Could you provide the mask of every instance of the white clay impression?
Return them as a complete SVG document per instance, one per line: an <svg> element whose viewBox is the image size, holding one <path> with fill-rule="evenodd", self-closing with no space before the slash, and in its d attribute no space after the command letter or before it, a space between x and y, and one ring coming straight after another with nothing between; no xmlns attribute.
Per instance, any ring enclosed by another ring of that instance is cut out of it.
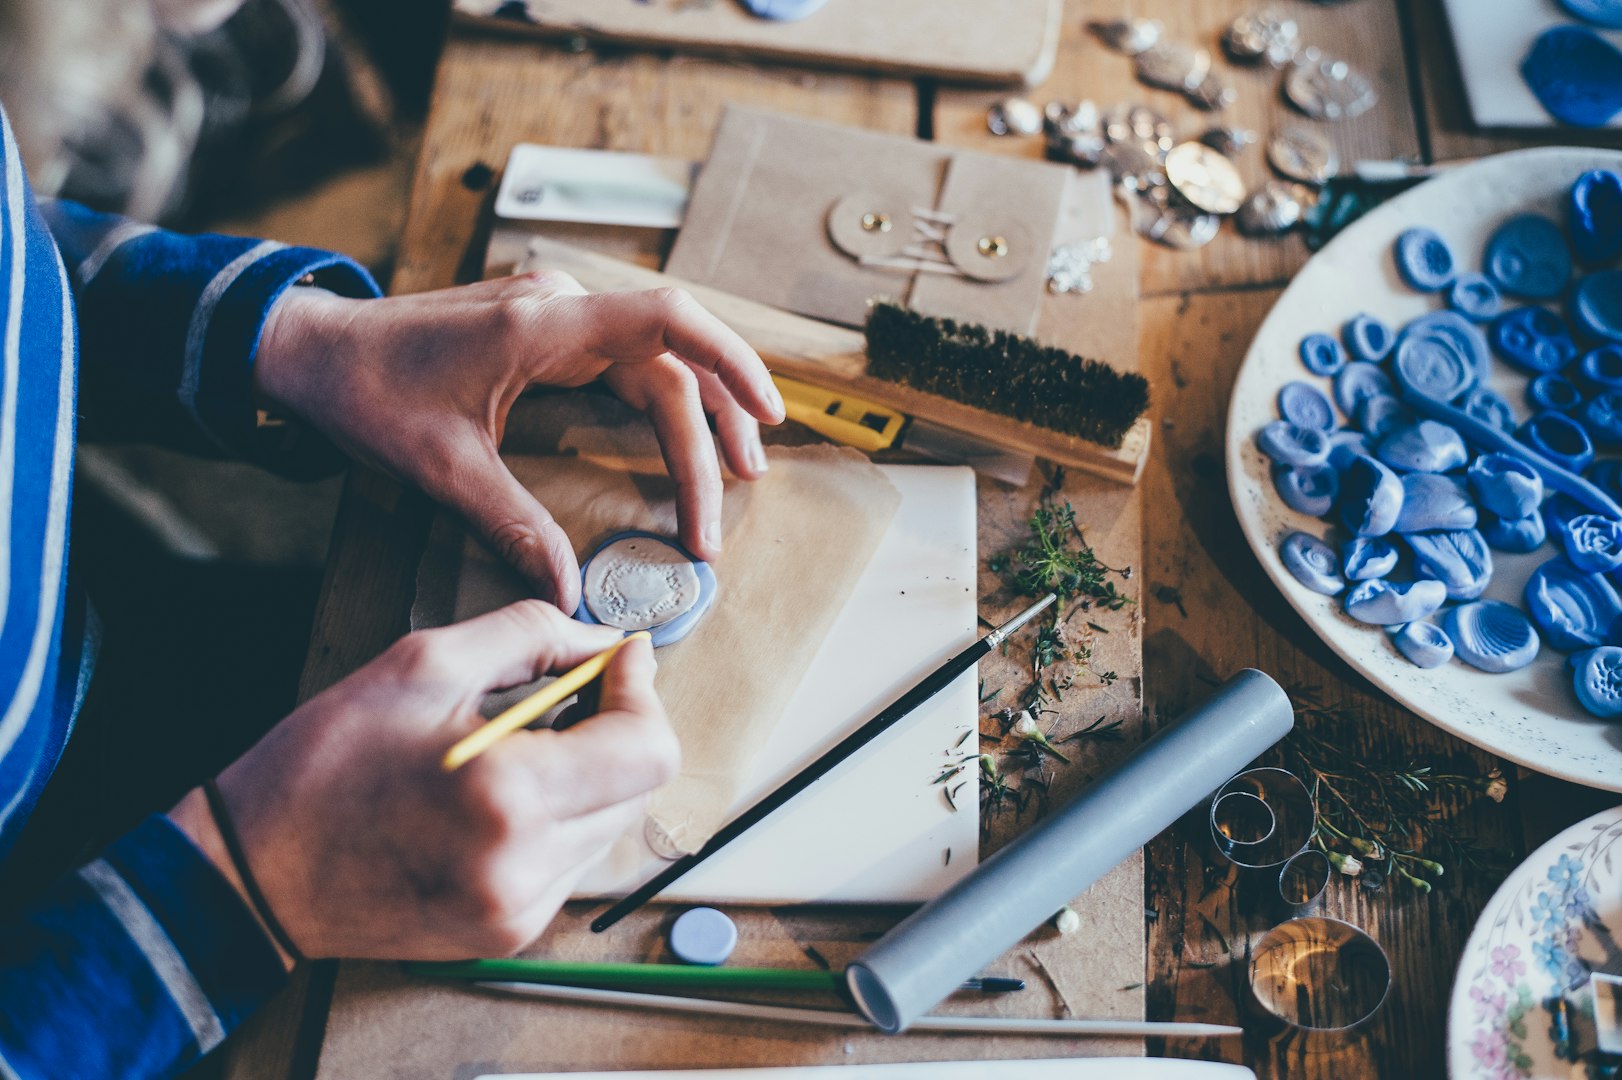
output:
<svg viewBox="0 0 1622 1080"><path fill-rule="evenodd" d="M681 551L648 537L626 537L607 546L592 556L584 577L582 599L597 622L627 631L648 630L678 617L696 605L700 595L699 578L692 563Z"/></svg>

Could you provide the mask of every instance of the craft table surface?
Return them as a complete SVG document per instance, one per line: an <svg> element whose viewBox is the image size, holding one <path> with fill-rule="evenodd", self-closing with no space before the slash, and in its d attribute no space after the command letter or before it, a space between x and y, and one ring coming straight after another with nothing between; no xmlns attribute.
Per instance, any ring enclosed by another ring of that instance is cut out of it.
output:
<svg viewBox="0 0 1622 1080"><path fill-rule="evenodd" d="M1141 243L1143 295L1139 366L1154 386L1155 448L1142 484L1132 492L1072 478L1067 491L1106 561L1132 564L1141 620L1105 646L1122 672L1135 672L1141 633L1142 679L1124 678L1104 704L1111 712L1142 705L1148 727L1166 721L1235 669L1255 665L1287 685L1317 686L1325 703L1359 710L1358 744L1370 754L1457 754L1489 769L1495 761L1399 709L1333 657L1270 586L1238 530L1221 472L1226 399L1250 337L1307 251L1299 240L1251 241L1227 228L1199 253L1179 253ZM518 139L701 157L722 103L732 100L1009 153L1039 153L1034 141L994 140L984 130L984 109L996 94L913 82L644 54L549 51L535 44L453 34L444 54L392 290L409 293L478 277L487 236L493 177ZM1243 1061L1265 1078L1440 1077L1453 968L1474 921L1501 878L1466 870L1426 897L1398 889L1371 896L1343 878L1332 884L1325 911L1369 929L1391 953L1397 985L1380 1019L1344 1048L1308 1056L1279 1041L1149 1042L1148 1052ZM1489 153L1551 139L1471 132L1439 0L1353 0L1335 5L1279 0L1301 23L1306 41L1320 41L1369 74L1381 92L1378 107L1335 130L1342 156L1442 160ZM1238 902L1227 876L1206 874L1196 851L1172 830L1144 851L1146 950L1142 969L1122 992L1144 994L1148 1019L1228 1022L1238 1016L1250 944L1270 923ZM372 658L403 631L429 510L421 498L360 470L348 479L309 653L303 692L314 693ZM1031 97L1150 102L1192 133L1203 118L1177 96L1137 84L1128 61L1101 48L1084 30L1085 21L1131 15L1161 18L1171 34L1212 47L1228 19L1257 5L1247 0L1068 0L1057 70ZM315 965L199 1073L241 1080L304 1080L316 1071L332 977L331 965ZM1564 826L1616 801L1610 796L1511 769L1512 785L1502 808L1453 809L1519 858ZM1222 119L1266 131L1291 118L1272 77L1225 67L1241 94ZM1016 537L1035 491L981 485L982 555ZM758 1039L725 1040L738 1065L764 1064ZM662 254L627 243L617 252L654 265ZM994 1049L957 1044L966 1057L996 1056ZM644 1037L674 1028L649 1019ZM1247 176L1262 175L1253 150Z"/></svg>

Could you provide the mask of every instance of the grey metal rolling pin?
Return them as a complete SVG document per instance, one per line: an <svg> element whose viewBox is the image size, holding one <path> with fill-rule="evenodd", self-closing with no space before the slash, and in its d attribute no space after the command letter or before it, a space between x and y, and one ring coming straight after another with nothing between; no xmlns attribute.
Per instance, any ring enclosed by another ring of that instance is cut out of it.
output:
<svg viewBox="0 0 1622 1080"><path fill-rule="evenodd" d="M1151 738L1106 775L878 940L846 969L847 984L862 1013L889 1034L902 1031L982 969L1283 737L1294 724L1289 696L1266 674L1248 668L1228 680L1203 704Z"/></svg>

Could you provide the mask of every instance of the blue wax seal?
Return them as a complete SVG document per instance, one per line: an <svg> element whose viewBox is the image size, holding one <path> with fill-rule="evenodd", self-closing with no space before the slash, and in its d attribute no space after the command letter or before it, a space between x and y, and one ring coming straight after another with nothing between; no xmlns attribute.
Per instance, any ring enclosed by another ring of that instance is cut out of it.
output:
<svg viewBox="0 0 1622 1080"><path fill-rule="evenodd" d="M1281 388L1276 401L1282 418L1298 427L1315 428L1327 432L1335 428L1335 416L1334 407L1325 393L1314 385L1300 381L1291 381Z"/></svg>
<svg viewBox="0 0 1622 1080"><path fill-rule="evenodd" d="M759 17L777 21L795 21L809 17L824 6L828 0L742 0L748 12Z"/></svg>
<svg viewBox="0 0 1622 1080"><path fill-rule="evenodd" d="M1347 418L1356 420L1362 400L1377 394L1394 395L1396 389L1390 378L1380 366L1371 362L1359 361L1346 364L1335 377L1334 392L1336 403Z"/></svg>
<svg viewBox="0 0 1622 1080"><path fill-rule="evenodd" d="M675 643L690 633L713 604L718 588L713 569L673 539L650 532L627 530L610 536L599 545L581 567L582 597L574 617L583 623L611 625L628 632L646 629L655 648ZM684 589L697 591L687 604Z"/></svg>
<svg viewBox="0 0 1622 1080"><path fill-rule="evenodd" d="M1407 535L1405 538L1414 554L1418 578L1440 581L1446 587L1448 600L1475 600L1485 591L1493 572L1493 563L1486 539L1475 528Z"/></svg>
<svg viewBox="0 0 1622 1080"><path fill-rule="evenodd" d="M1375 456L1395 470L1441 473L1463 467L1469 459L1463 438L1450 426L1430 419L1399 425L1387 432L1378 445Z"/></svg>
<svg viewBox="0 0 1622 1080"><path fill-rule="evenodd" d="M1481 515L1477 526L1491 547L1509 553L1524 554L1535 550L1544 543L1547 535L1546 523L1542 514L1535 512L1520 518L1503 518L1487 511Z"/></svg>
<svg viewBox="0 0 1622 1080"><path fill-rule="evenodd" d="M1343 470L1355 455L1372 455L1372 447L1367 435L1354 429L1342 428L1329 434L1330 451L1328 462L1336 471Z"/></svg>
<svg viewBox="0 0 1622 1080"><path fill-rule="evenodd" d="M1588 275L1580 280L1573 292L1570 303L1570 313L1577 326L1590 337L1607 341L1622 341L1622 271L1602 270Z"/></svg>
<svg viewBox="0 0 1622 1080"><path fill-rule="evenodd" d="M1414 417L1408 408L1394 395L1381 393L1369 396L1359 401L1356 421L1369 438L1379 440L1396 427L1413 422Z"/></svg>
<svg viewBox="0 0 1622 1080"><path fill-rule="evenodd" d="M1426 332L1410 333L1405 331L1395 349L1394 372L1397 383L1406 391L1420 394L1438 401L1451 402L1472 388L1478 379L1475 357L1462 351L1456 338L1449 335Z"/></svg>
<svg viewBox="0 0 1622 1080"><path fill-rule="evenodd" d="M1335 553L1322 539L1297 530L1285 537L1280 546L1281 560L1294 577L1310 590L1333 597L1345 589L1345 583L1340 574Z"/></svg>
<svg viewBox="0 0 1622 1080"><path fill-rule="evenodd" d="M1540 644L1536 629L1519 609L1509 604L1492 600L1475 600L1450 609L1443 616L1442 626L1454 644L1455 655L1472 666L1489 673L1503 673L1526 666L1537 656Z"/></svg>
<svg viewBox="0 0 1622 1080"><path fill-rule="evenodd" d="M1301 427L1284 420L1277 420L1265 425L1257 435L1257 445L1268 456L1278 463L1293 466L1314 466L1327 462L1329 445L1326 433L1320 429Z"/></svg>
<svg viewBox="0 0 1622 1080"><path fill-rule="evenodd" d="M1622 626L1622 598L1604 575L1579 571L1565 557L1555 557L1545 562L1534 571L1524 587L1524 598L1527 611L1550 646L1561 651L1571 651L1608 644Z"/></svg>
<svg viewBox="0 0 1622 1080"><path fill-rule="evenodd" d="M1454 310L1437 310L1416 318L1405 325L1398 336L1397 347L1399 352L1404 341L1411 339L1435 341L1462 358L1475 374L1474 384L1485 383L1491 377L1491 353L1482 329Z"/></svg>
<svg viewBox="0 0 1622 1080"><path fill-rule="evenodd" d="M735 949L739 933L732 920L719 910L711 907L696 907L683 912L673 923L669 932L669 942L672 953L685 963L703 966L716 966L725 962Z"/></svg>
<svg viewBox="0 0 1622 1080"><path fill-rule="evenodd" d="M1622 459L1608 458L1597 460L1584 471L1583 476L1614 500L1622 501Z"/></svg>
<svg viewBox="0 0 1622 1080"><path fill-rule="evenodd" d="M1448 288L1448 302L1450 307L1464 317L1476 323L1488 322L1503 310L1503 297L1497 286L1483 274L1470 272L1458 276Z"/></svg>
<svg viewBox="0 0 1622 1080"><path fill-rule="evenodd" d="M1479 385L1463 396L1458 405L1466 415L1507 433L1513 433L1518 423L1513 407L1504 397L1486 386Z"/></svg>
<svg viewBox="0 0 1622 1080"><path fill-rule="evenodd" d="M1622 715L1622 648L1606 645L1572 657L1574 688L1577 697L1585 709L1597 717L1612 719Z"/></svg>
<svg viewBox="0 0 1622 1080"><path fill-rule="evenodd" d="M1400 653L1418 667L1428 669L1444 665L1454 654L1452 641L1440 627L1426 621L1416 621L1401 625L1393 635L1393 642Z"/></svg>
<svg viewBox="0 0 1622 1080"><path fill-rule="evenodd" d="M1395 473L1374 458L1363 454L1352 458L1341 472L1339 510L1343 523L1357 536L1379 536L1391 531L1401 511L1404 497L1404 486Z"/></svg>
<svg viewBox="0 0 1622 1080"><path fill-rule="evenodd" d="M1622 567L1622 521L1596 514L1583 514L1567 520L1559 531L1562 545L1573 567L1582 572L1591 574L1606 573Z"/></svg>
<svg viewBox="0 0 1622 1080"><path fill-rule="evenodd" d="M1590 128L1604 126L1622 107L1622 53L1601 37L1586 28L1570 25L1555 25L1541 33L1522 62L1520 70L1525 83L1547 112L1556 119L1572 126Z"/></svg>
<svg viewBox="0 0 1622 1080"><path fill-rule="evenodd" d="M1579 371L1583 379L1594 387L1613 390L1622 390L1622 346L1611 344L1603 344L1584 354L1579 363Z"/></svg>
<svg viewBox="0 0 1622 1080"><path fill-rule="evenodd" d="M1596 169L1583 173L1572 185L1567 202L1567 224L1572 246L1579 261L1592 266L1612 262L1622 253L1622 177L1610 170Z"/></svg>
<svg viewBox="0 0 1622 1080"><path fill-rule="evenodd" d="M1377 363L1384 360L1392 349L1395 339L1391 329L1383 322L1366 313L1361 313L1344 323L1342 334L1348 351L1355 360Z"/></svg>
<svg viewBox="0 0 1622 1080"><path fill-rule="evenodd" d="M1338 373L1347 363L1346 353L1338 340L1326 334L1316 333L1307 336L1300 342L1299 351L1303 363L1311 373L1323 376L1332 376Z"/></svg>
<svg viewBox="0 0 1622 1080"><path fill-rule="evenodd" d="M1482 507L1503 518L1518 519L1533 513L1542 501L1544 490L1541 474L1515 455L1496 452L1478 455L1467 470L1467 478Z"/></svg>
<svg viewBox="0 0 1622 1080"><path fill-rule="evenodd" d="M1407 473L1399 479L1404 493L1399 513L1393 525L1393 531L1404 533L1472 529L1477 524L1478 514L1466 484L1458 478L1430 473Z"/></svg>
<svg viewBox="0 0 1622 1080"><path fill-rule="evenodd" d="M1559 5L1569 14L1576 18L1597 26L1610 29L1622 29L1622 0L1558 0Z"/></svg>
<svg viewBox="0 0 1622 1080"><path fill-rule="evenodd" d="M1569 413L1583 403L1582 395L1576 384L1562 375L1553 372L1540 375L1528 382L1526 390L1526 401L1535 413L1548 410Z"/></svg>
<svg viewBox="0 0 1622 1080"><path fill-rule="evenodd" d="M1515 367L1532 374L1560 371L1576 357L1577 348L1565 323L1556 315L1545 308L1537 306L1527 306L1509 310L1492 321L1489 330L1489 340L1498 354Z"/></svg>
<svg viewBox="0 0 1622 1080"><path fill-rule="evenodd" d="M1360 581L1345 593L1343 604L1347 614L1361 622L1384 626L1396 625L1423 619L1437 611L1446 600L1446 588L1440 581L1422 580L1406 583L1395 583L1380 579Z"/></svg>
<svg viewBox="0 0 1622 1080"><path fill-rule="evenodd" d="M1622 443L1622 392L1606 389L1585 402L1579 414L1581 422L1595 442L1610 446Z"/></svg>
<svg viewBox="0 0 1622 1080"><path fill-rule="evenodd" d="M1395 246L1395 255L1399 273L1412 288L1425 292L1435 292L1447 287L1455 278L1456 268L1454 256L1446 241L1434 230L1423 227L1414 227L1406 230L1398 236Z"/></svg>
<svg viewBox="0 0 1622 1080"><path fill-rule="evenodd" d="M1571 278L1572 260L1565 236L1554 222L1538 214L1522 214L1511 218L1499 227L1488 241L1484 256L1484 272L1503 290L1514 295L1536 299L1551 299L1560 295Z"/></svg>
<svg viewBox="0 0 1622 1080"><path fill-rule="evenodd" d="M1543 412L1526 421L1516 433L1517 439L1526 446L1569 472L1580 473L1593 461L1595 452L1592 440L1586 429L1574 419L1562 413L1554 412Z"/></svg>
<svg viewBox="0 0 1622 1080"><path fill-rule="evenodd" d="M1357 537L1342 545L1342 572L1344 577L1352 581L1372 580L1386 577L1397 565L1399 553L1395 545L1383 537Z"/></svg>
<svg viewBox="0 0 1622 1080"><path fill-rule="evenodd" d="M1294 510L1315 517L1323 517L1332 510L1339 488L1339 477L1337 471L1327 463L1311 466L1297 466L1275 463L1271 468L1276 490L1283 501Z"/></svg>

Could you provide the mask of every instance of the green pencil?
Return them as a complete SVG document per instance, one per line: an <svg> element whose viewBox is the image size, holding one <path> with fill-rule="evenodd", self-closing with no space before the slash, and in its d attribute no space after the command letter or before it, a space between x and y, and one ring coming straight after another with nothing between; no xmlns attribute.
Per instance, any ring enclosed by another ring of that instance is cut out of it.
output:
<svg viewBox="0 0 1622 1080"><path fill-rule="evenodd" d="M611 989L722 990L841 991L844 977L831 971L735 967L709 967L673 964L599 963L514 959L480 959L456 962L405 962L404 969L413 974L446 979L523 982Z"/></svg>

